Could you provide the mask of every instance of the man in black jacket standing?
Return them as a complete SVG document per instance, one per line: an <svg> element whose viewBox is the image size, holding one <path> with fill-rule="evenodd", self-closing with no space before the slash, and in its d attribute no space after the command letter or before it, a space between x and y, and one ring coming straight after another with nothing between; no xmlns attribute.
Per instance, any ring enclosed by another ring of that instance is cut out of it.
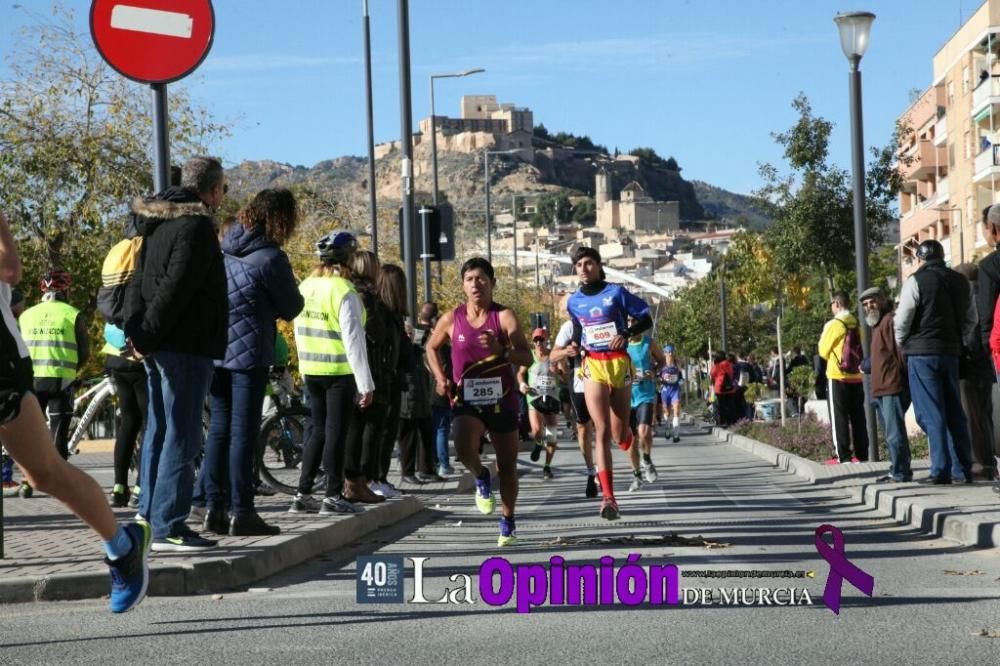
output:
<svg viewBox="0 0 1000 666"><path fill-rule="evenodd" d="M990 351L990 337L993 327L994 313L997 300L1000 293L1000 254L997 250L997 246L1000 241L1000 205L994 205L983 209L983 238L993 251L981 260L978 265L978 273L976 303L979 316L979 326L983 350Z"/></svg>
<svg viewBox="0 0 1000 666"><path fill-rule="evenodd" d="M969 283L962 275L944 265L944 249L937 240L924 240L915 253L922 266L903 284L894 320L896 341L906 355L911 396L917 421L928 437L931 460L929 482L936 484L950 484L953 479L972 483L971 468L971 447L968 423L962 408L959 387L959 362L964 338L974 332L977 320Z"/></svg>
<svg viewBox="0 0 1000 666"><path fill-rule="evenodd" d="M151 199L136 201L133 208L143 243L139 267L126 293L124 330L135 356L144 358L148 374L149 402L141 469L140 515L151 523L154 551L186 552L212 548L217 542L202 538L184 523L190 511L195 471L194 463L202 444L202 413L215 359L223 359L227 342L228 309L226 276L213 213L220 206L227 188L221 163L213 157L193 157L183 168L181 186L168 188Z"/></svg>

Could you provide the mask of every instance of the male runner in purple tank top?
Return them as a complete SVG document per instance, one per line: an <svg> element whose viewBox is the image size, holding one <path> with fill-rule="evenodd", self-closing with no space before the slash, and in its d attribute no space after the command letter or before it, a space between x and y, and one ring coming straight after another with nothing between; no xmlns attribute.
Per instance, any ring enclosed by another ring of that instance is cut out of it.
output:
<svg viewBox="0 0 1000 666"><path fill-rule="evenodd" d="M493 268L484 258L472 258L461 267L461 275L467 302L440 319L428 344L428 361L436 380L438 395L451 397L453 408L453 430L456 452L460 460L476 477L476 504L481 513L489 515L495 508L490 470L481 464L479 446L480 437L488 431L497 456L502 512L498 546L516 545L514 510L518 492L516 465L519 444L517 431L519 404L511 365L527 366L532 362L531 351L513 311L492 301L496 281ZM443 346L451 343L452 377L447 377L439 355Z"/></svg>

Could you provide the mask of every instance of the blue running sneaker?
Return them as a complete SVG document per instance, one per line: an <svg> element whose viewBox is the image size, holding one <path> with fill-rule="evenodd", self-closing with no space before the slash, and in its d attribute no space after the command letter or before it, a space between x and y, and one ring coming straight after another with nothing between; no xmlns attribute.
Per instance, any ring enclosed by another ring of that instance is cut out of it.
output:
<svg viewBox="0 0 1000 666"><path fill-rule="evenodd" d="M510 546L514 546L518 544L519 540L515 533L515 521L513 517L502 517L500 521L500 534L498 538L498 546L503 547Z"/></svg>
<svg viewBox="0 0 1000 666"><path fill-rule="evenodd" d="M112 584L110 596L110 610L114 613L124 613L138 605L146 595L149 579L148 556L151 540L151 529L147 522L128 524L125 529L133 544L131 552L124 557L114 560L104 560L110 569Z"/></svg>
<svg viewBox="0 0 1000 666"><path fill-rule="evenodd" d="M491 474L489 468L483 467L479 476L476 480L476 490L475 499L478 510L485 515L490 515L494 512L496 502L492 492Z"/></svg>

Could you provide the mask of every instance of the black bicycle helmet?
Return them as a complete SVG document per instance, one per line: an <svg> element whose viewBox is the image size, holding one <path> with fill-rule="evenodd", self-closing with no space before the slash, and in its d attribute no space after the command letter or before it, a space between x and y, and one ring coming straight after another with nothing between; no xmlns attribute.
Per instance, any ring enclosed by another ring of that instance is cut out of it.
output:
<svg viewBox="0 0 1000 666"><path fill-rule="evenodd" d="M920 243L916 252L916 256L920 261L943 260L945 256L943 246L937 240L929 239Z"/></svg>
<svg viewBox="0 0 1000 666"><path fill-rule="evenodd" d="M350 233L346 231L332 231L318 240L315 245L317 255L322 262L329 264L345 264L350 258L357 248L356 238Z"/></svg>

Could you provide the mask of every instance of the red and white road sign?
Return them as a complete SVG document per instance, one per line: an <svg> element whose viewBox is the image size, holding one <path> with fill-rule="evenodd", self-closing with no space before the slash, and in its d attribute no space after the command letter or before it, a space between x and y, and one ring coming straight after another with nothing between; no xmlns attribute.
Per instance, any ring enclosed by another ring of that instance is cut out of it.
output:
<svg viewBox="0 0 1000 666"><path fill-rule="evenodd" d="M214 34L215 18L211 0L93 0L90 15L91 34L99 53L117 71L128 78L144 83L168 83L182 78L198 67L210 50Z"/></svg>

